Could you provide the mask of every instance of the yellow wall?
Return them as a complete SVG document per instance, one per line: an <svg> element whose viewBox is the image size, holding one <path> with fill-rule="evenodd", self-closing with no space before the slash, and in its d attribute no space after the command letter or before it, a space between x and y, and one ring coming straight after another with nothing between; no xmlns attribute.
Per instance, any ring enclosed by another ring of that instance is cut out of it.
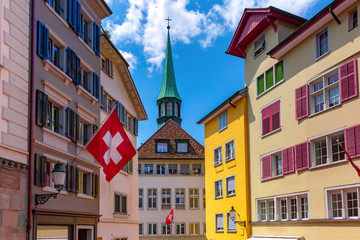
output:
<svg viewBox="0 0 360 240"><path fill-rule="evenodd" d="M207 231L206 235L208 240L233 239L247 239L250 233L249 227L248 184L247 139L246 106L246 98L243 97L235 103L236 109L229 105L227 107L227 128L219 132L219 126L218 117L223 111L219 112L214 118L205 124L205 177L206 199L206 219ZM236 220L247 220L247 228L237 225L237 233L227 233L227 219L226 215L232 207L241 215ZM235 175L236 196L226 197L226 177ZM235 159L225 163L225 143L234 140L235 152ZM216 233L215 224L215 213L223 213L224 219L224 233ZM223 179L223 198L215 200L215 195L214 182L219 179ZM215 168L213 164L214 156L214 149L222 145L222 155L223 163Z"/></svg>
<svg viewBox="0 0 360 240"><path fill-rule="evenodd" d="M261 181L261 162L260 157L265 154L303 142L312 137L341 128L360 124L360 102L359 97L343 103L331 109L299 121L295 121L295 89L305 84L316 76L320 75L330 69L354 57L357 57L358 85L359 89L360 51L360 41L359 26L348 32L349 12L357 6L353 5L342 13L337 15L342 24L337 24L333 18L324 26L329 26L330 52L318 60L314 60L314 44L317 31L291 50L284 57L285 81L281 83L268 92L259 97L256 96L256 89L255 78L276 62L276 59L272 59L265 53L276 45L277 34L270 26L265 30L268 42L266 51L255 59L251 55L253 43L247 49L245 63L245 81L248 88L249 159L250 169L250 183L251 195L250 199L251 211L251 221L257 222L256 199L305 191L309 191L310 220L306 223L299 222L295 223L286 222L278 223L253 223L252 235L281 236L304 236L306 240L335 239L359 239L360 233L360 228L346 221L338 223L326 219L325 188L360 183L359 178L354 170L346 161L293 173L265 181ZM265 137L261 137L261 108L278 99L281 99L281 130ZM358 0L357 7L359 13L360 5ZM359 158L354 162L359 165Z"/></svg>

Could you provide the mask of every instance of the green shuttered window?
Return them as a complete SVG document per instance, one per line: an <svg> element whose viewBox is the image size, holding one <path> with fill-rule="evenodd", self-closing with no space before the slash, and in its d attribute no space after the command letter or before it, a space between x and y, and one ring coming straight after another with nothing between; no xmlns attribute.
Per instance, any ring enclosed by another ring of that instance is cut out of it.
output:
<svg viewBox="0 0 360 240"><path fill-rule="evenodd" d="M284 80L284 70L283 61L281 61L276 64L260 75L256 78L257 88L257 96L258 96L269 90L276 85Z"/></svg>

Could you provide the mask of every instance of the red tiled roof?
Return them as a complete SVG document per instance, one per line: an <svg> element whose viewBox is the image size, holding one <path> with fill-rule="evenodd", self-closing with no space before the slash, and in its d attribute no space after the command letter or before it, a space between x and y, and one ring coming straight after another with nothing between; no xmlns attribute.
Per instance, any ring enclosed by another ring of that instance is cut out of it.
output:
<svg viewBox="0 0 360 240"><path fill-rule="evenodd" d="M144 144L139 147L138 152L138 156L139 160L152 159L181 159L188 160L195 159L199 160L200 159L204 159L204 147L198 142L190 135L177 124L172 120L170 119L147 140ZM155 139L165 139L170 140L170 153L155 153ZM175 139L189 139L189 153L175 153L175 144L174 146Z"/></svg>

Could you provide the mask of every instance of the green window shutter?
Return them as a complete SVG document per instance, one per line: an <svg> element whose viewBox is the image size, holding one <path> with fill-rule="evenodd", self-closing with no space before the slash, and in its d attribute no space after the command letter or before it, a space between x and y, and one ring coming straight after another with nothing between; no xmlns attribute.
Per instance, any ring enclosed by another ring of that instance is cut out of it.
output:
<svg viewBox="0 0 360 240"><path fill-rule="evenodd" d="M275 65L276 84L277 83L284 79L284 72L283 65L283 61L280 62Z"/></svg>
<svg viewBox="0 0 360 240"><path fill-rule="evenodd" d="M274 84L274 79L273 68L272 68L266 72L266 89L267 89L271 88Z"/></svg>
<svg viewBox="0 0 360 240"><path fill-rule="evenodd" d="M264 75L262 75L258 77L257 80L257 95L259 95L263 93L264 91Z"/></svg>

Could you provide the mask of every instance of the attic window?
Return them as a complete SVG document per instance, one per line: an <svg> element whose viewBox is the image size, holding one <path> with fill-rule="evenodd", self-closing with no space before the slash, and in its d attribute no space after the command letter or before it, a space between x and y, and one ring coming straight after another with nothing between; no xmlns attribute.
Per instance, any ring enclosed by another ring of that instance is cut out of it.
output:
<svg viewBox="0 0 360 240"><path fill-rule="evenodd" d="M175 142L176 149L176 153L188 153L189 151L189 140L187 139L176 139Z"/></svg>
<svg viewBox="0 0 360 240"><path fill-rule="evenodd" d="M163 139L164 140L160 139L155 141L156 145L156 150L155 148L156 153L169 153L169 140Z"/></svg>
<svg viewBox="0 0 360 240"><path fill-rule="evenodd" d="M253 54L254 58L261 54L266 48L265 37L265 35L262 36L262 37L257 40L254 44Z"/></svg>

